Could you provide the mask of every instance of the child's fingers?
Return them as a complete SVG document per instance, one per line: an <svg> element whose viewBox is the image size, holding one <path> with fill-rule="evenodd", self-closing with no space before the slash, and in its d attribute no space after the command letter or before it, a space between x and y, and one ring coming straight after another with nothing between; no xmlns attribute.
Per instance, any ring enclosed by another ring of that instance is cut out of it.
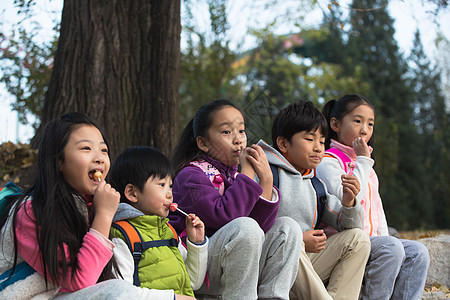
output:
<svg viewBox="0 0 450 300"><path fill-rule="evenodd" d="M258 157L258 153L257 152L254 148L250 147L247 148L247 154L246 152L247 157L252 157L256 158Z"/></svg>
<svg viewBox="0 0 450 300"><path fill-rule="evenodd" d="M265 156L265 154L262 148L263 147L258 146L260 145L253 144L251 147L251 149L253 149L257 154L261 156Z"/></svg>
<svg viewBox="0 0 450 300"><path fill-rule="evenodd" d="M259 160L263 159L267 157L262 148L258 145L253 144L252 146L248 147L248 153L257 160Z"/></svg>
<svg viewBox="0 0 450 300"><path fill-rule="evenodd" d="M346 183L355 185L355 186L359 187L360 185L359 181L356 176L352 175L348 175L344 174L341 177L342 183Z"/></svg>
<svg viewBox="0 0 450 300"><path fill-rule="evenodd" d="M360 187L353 184L344 183L346 184L343 184L343 193L345 193L349 194L351 198L355 198L358 194L360 191Z"/></svg>
<svg viewBox="0 0 450 300"><path fill-rule="evenodd" d="M351 188L353 187L357 189L360 189L360 185L358 180L352 176L348 177L343 178L342 183L343 186L346 186Z"/></svg>
<svg viewBox="0 0 450 300"><path fill-rule="evenodd" d="M189 218L190 223L195 227L199 225L200 224L200 220L199 217L192 213L191 214L190 212L189 217L185 217L188 219Z"/></svg>
<svg viewBox="0 0 450 300"><path fill-rule="evenodd" d="M343 188L343 192L351 195L352 199L353 198L358 194L358 191L354 186L350 185L344 185Z"/></svg>

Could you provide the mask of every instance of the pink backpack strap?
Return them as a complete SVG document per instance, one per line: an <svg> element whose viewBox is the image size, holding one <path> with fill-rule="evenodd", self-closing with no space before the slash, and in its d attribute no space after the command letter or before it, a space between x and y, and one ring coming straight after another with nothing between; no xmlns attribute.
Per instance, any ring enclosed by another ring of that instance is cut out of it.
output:
<svg viewBox="0 0 450 300"><path fill-rule="evenodd" d="M222 196L224 193L224 188L225 190L224 181L222 176L220 173L217 168L216 168L211 164L204 160L200 160L198 161L194 161L190 162L190 166L191 165L198 167L203 170L205 174L210 180L213 185L219 192Z"/></svg>
<svg viewBox="0 0 450 300"><path fill-rule="evenodd" d="M347 173L349 168L349 165L352 161L346 154L336 148L331 148L325 151L325 155L327 155L336 158L339 162L340 165L343 170Z"/></svg>

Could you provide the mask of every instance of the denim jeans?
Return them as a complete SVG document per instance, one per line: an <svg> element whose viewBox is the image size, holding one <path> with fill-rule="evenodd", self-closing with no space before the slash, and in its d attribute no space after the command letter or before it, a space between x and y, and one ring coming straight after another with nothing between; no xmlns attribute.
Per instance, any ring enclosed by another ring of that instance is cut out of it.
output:
<svg viewBox="0 0 450 300"><path fill-rule="evenodd" d="M422 295L430 262L429 254L427 248L419 242L415 241L399 239L389 236L370 236L371 244L371 253L366 267L364 280L361 292L362 299L395 299L420 300Z"/></svg>

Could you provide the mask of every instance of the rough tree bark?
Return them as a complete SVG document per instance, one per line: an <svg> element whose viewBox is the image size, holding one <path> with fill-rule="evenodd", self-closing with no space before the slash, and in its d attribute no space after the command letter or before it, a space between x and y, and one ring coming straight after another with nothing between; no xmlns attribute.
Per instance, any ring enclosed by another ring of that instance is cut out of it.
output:
<svg viewBox="0 0 450 300"><path fill-rule="evenodd" d="M35 146L43 127L51 120L66 112L77 111L84 113L94 118L105 133L109 143L112 159L124 149L132 145L149 145L160 148L165 154L169 154L174 145L178 132L178 91L180 72L180 0L161 1L135 0L65 0L62 15L59 44L55 57L54 68L41 117L41 126L33 140Z"/></svg>

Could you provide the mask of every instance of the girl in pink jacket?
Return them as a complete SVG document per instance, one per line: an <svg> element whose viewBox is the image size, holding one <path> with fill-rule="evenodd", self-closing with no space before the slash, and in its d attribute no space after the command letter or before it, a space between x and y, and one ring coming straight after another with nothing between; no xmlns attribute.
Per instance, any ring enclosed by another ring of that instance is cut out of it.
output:
<svg viewBox="0 0 450 300"><path fill-rule="evenodd" d="M373 167L374 161L371 157L375 119L374 108L365 97L358 95L346 95L337 100L331 100L324 107L322 111L327 119L330 128L325 147L327 151L323 160L316 169L317 176L324 181L330 193L342 198L341 175L352 172L359 180L361 189L357 197L364 209L364 230L370 236L371 244L371 251L367 265L361 293L362 299L421 299L429 264L429 255L426 247L418 241L402 240L389 236L387 223L378 189L379 185L378 179Z"/></svg>
<svg viewBox="0 0 450 300"><path fill-rule="evenodd" d="M1 238L0 253L0 273L8 274L0 279L0 299L37 299L55 297L52 299L136 299L140 298L163 299L174 299L174 291L158 291L138 288L122 279L113 256L114 245L108 238L112 221L120 200L120 194L104 180L110 168L108 148L102 133L92 120L80 113L68 113L50 122L43 133L39 148L35 181L33 185L18 196L5 198L8 206L2 212L0 219ZM16 281L17 274L21 274L24 261L30 271Z"/></svg>

